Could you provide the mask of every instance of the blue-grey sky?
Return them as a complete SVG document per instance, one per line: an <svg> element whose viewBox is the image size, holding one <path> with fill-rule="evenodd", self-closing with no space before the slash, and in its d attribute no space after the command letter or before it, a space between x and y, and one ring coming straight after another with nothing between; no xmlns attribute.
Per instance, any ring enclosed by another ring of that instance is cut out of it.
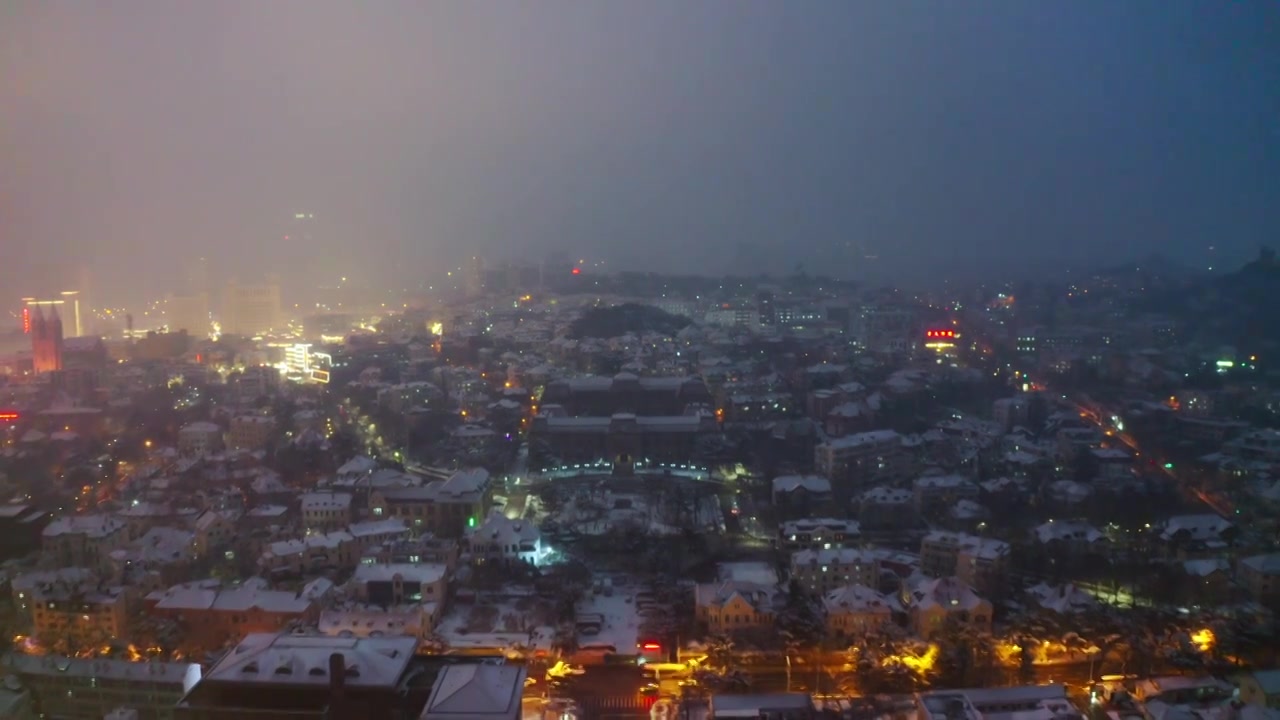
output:
<svg viewBox="0 0 1280 720"><path fill-rule="evenodd" d="M1039 272L1066 264L1140 257L1156 250L1199 264L1212 244L1226 258L1246 258L1280 229L1280 2L1112 0L951 2L942 0L542 0L367 2L328 0L9 0L0 6L0 281L20 294L67 285L81 259L91 265L98 294L129 296L173 290L192 255L208 254L215 281L230 273L248 281L266 269L406 280L479 253L494 262L555 251L648 269L716 272L806 269L856 276L870 272L862 255L878 255L877 273L913 280L953 272ZM318 216L309 246L288 223L295 211Z"/></svg>

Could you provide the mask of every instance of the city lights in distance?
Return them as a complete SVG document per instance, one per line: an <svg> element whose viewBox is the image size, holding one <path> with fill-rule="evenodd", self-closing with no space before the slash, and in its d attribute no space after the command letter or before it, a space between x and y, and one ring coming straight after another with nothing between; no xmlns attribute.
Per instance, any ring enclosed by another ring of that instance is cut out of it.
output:
<svg viewBox="0 0 1280 720"><path fill-rule="evenodd" d="M581 268L577 266L574 266L571 271L571 274L576 275L582 274L581 273Z"/></svg>

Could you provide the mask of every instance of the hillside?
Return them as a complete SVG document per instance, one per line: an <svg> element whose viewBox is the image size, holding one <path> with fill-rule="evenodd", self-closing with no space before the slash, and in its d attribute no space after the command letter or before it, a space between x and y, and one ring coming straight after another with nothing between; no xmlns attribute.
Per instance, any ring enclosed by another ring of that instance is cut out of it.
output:
<svg viewBox="0 0 1280 720"><path fill-rule="evenodd" d="M616 337L630 333L636 334L653 333L672 336L691 323L689 319L671 314L652 306L629 303L614 306L591 308L571 324L568 335L572 339L593 338L607 338Z"/></svg>

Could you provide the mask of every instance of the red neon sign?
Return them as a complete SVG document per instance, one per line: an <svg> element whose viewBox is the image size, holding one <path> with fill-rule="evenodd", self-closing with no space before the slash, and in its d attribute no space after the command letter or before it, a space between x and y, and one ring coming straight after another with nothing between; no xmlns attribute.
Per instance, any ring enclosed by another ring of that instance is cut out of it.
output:
<svg viewBox="0 0 1280 720"><path fill-rule="evenodd" d="M30 306L24 306L22 310L22 322L24 334L30 334L31 330L31 321Z"/></svg>
<svg viewBox="0 0 1280 720"><path fill-rule="evenodd" d="M661 649L660 644L652 642L644 643L642 647L645 650L655 651Z"/></svg>
<svg viewBox="0 0 1280 720"><path fill-rule="evenodd" d="M4 411L0 411L0 421L16 421L20 419L19 413L15 412Z"/></svg>
<svg viewBox="0 0 1280 720"><path fill-rule="evenodd" d="M956 336L954 330L928 330L926 333L926 337L931 338L943 338L954 339Z"/></svg>

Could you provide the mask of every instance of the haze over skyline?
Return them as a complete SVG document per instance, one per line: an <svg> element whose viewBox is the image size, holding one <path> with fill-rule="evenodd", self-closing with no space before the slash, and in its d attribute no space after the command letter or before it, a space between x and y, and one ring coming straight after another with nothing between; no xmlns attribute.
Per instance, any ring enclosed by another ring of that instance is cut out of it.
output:
<svg viewBox="0 0 1280 720"><path fill-rule="evenodd" d="M0 235L5 250L0 279L15 297L75 285L79 264L90 264L100 296L136 300L174 290L193 256L208 256L212 278L251 281L272 270L316 283L339 274L403 285L476 254L497 262L556 251L607 260L611 267L684 272L787 272L799 264L813 272L890 282L991 273L1031 274L1062 266L1117 262L1156 253L1199 266L1212 244L1228 266L1252 256L1280 227L1280 7L1272 2L991 3L983 6L934 2L802 3L652 0L641 3L181 2L76 3L18 0L0 10ZM291 223L296 212L315 213L314 242L305 247Z"/></svg>

